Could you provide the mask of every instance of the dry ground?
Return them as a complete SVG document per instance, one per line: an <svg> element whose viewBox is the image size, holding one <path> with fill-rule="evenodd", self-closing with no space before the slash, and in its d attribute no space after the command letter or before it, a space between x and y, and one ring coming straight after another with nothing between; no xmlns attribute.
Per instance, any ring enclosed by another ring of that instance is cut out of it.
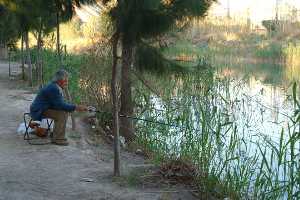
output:
<svg viewBox="0 0 300 200"><path fill-rule="evenodd" d="M141 200L170 199L174 200L179 199L185 200L195 199L192 195L179 186L172 187L155 185L148 187L139 185L129 184L131 179L136 180L136 177L126 176L117 179L112 176L113 170L113 152L111 146L104 143L93 147L86 143L85 136L87 129L83 125L79 126L76 132L69 132L69 141L71 142L69 146L58 146L49 144L45 145L30 145L23 140L23 136L16 133L17 127L22 121L22 114L27 111L30 103L34 96L27 87L23 87L27 84L17 79L11 80L8 77L8 64L2 61L0 64L0 177L0 200L97 200L103 199L124 200ZM122 173L127 174L131 171L145 167L145 160L137 155L122 151ZM18 64L13 63L13 71L19 74L20 70Z"/></svg>

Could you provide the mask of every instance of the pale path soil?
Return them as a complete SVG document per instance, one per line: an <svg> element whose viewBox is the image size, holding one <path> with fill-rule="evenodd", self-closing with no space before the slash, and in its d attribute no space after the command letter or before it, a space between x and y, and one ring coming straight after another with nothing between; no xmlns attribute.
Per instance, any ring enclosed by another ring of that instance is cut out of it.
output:
<svg viewBox="0 0 300 200"><path fill-rule="evenodd" d="M125 200L134 200L175 199L190 200L195 199L189 192L183 191L183 188L178 186L174 188L160 187L144 188L141 186L129 186L125 183L121 184L113 178L113 152L112 148L104 143L96 147L90 148L85 141L86 128L79 126L77 131L81 138L69 137L70 146L42 145L30 145L23 140L23 136L16 133L17 127L22 121L22 114L27 111L33 96L30 91L23 89L26 83L16 80L9 80L8 75L8 64L4 62L0 62L0 200L98 200L102 199ZM140 166L144 166L144 159L134 154L130 154L122 151L122 173L127 172L131 169L134 170ZM13 67L13 71L20 71L16 64Z"/></svg>

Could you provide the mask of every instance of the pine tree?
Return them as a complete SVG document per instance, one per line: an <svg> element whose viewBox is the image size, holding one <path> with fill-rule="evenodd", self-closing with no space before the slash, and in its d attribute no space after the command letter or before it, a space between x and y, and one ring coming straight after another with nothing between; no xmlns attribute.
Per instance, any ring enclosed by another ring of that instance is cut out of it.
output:
<svg viewBox="0 0 300 200"><path fill-rule="evenodd" d="M38 24L39 11L38 6L39 0L34 0L30 1L24 0L1 0L1 5L3 6L12 13L15 17L19 25L18 27L14 27L14 25L10 23L8 27L11 27L16 29L21 37L22 37L22 48L23 46L23 41L25 41L26 51L27 60L29 76L29 85L31 86L33 85L32 76L32 71L31 58L29 46L29 39L28 35L30 30L34 29L35 25ZM23 67L23 73L24 71L24 65ZM21 57L24 58L24 56ZM24 63L24 61L21 62Z"/></svg>
<svg viewBox="0 0 300 200"><path fill-rule="evenodd" d="M115 28L120 36L120 42L122 47L121 96L121 102L120 115L133 115L133 106L131 92L130 70L133 63L142 63L141 58L133 52L142 52L136 49L145 48L145 43L149 39L154 38L168 31L176 25L176 23L187 21L189 18L196 17L204 17L208 9L215 0L133 0L119 0L114 4L115 1L106 0L101 2L106 6L109 15L113 21L116 27ZM132 140L134 136L133 131L133 127L130 119L123 117L121 120L121 131L127 140ZM158 52L153 53L154 48L146 48L153 51L148 54L160 56ZM139 62L133 62L136 57Z"/></svg>
<svg viewBox="0 0 300 200"><path fill-rule="evenodd" d="M59 40L60 36L59 31L59 23L67 21L71 19L75 12L75 6L80 6L84 3L91 3L95 0L51 0L47 1L41 0L0 0L0 4L4 8L10 11L16 18L18 22L19 26L18 28L10 23L5 23L10 25L8 27L12 27L19 31L19 35L21 35L22 46L23 48L23 41L25 41L26 50L27 54L27 62L29 66L29 82L32 87L32 74L31 57L29 48L28 33L31 31L36 32L37 38L37 48L38 54L37 58L38 84L42 85L43 82L42 77L41 52L42 48L42 38L50 32L55 28L57 29L57 48L58 56L60 60L60 44Z"/></svg>
<svg viewBox="0 0 300 200"><path fill-rule="evenodd" d="M7 45L14 45L16 41L16 40L19 36L18 28L19 26L16 16L5 7L4 6L0 4L0 49L1 54L6 54L7 52ZM9 25L9 26L6 25L10 24Z"/></svg>
<svg viewBox="0 0 300 200"><path fill-rule="evenodd" d="M122 116L133 115L133 107L131 91L130 71L132 67L133 63L141 65L144 62L141 62L142 58L138 57L135 52L142 52L137 49L142 48L144 49L143 53L147 55L147 49L150 55L154 55L159 58L162 58L158 51L155 51L155 48L145 48L148 39L154 38L168 31L178 23L186 21L190 18L195 17L204 17L208 9L215 0L132 0L101 0L102 3L106 9L106 11L112 20L115 26L114 28L115 32L112 38L113 47L113 51L116 52L117 44L121 44L122 51L121 86L121 104L120 113ZM117 107L118 103L116 91L116 63L117 57L114 53L113 60L113 69L112 86L113 108L115 140L115 175L120 175L118 137L119 133L118 120L118 111ZM122 117L120 122L120 131L125 138L129 141L134 138L133 127L132 122L127 117ZM139 62L134 62L135 58ZM136 67L143 67L141 66L133 66Z"/></svg>
<svg viewBox="0 0 300 200"><path fill-rule="evenodd" d="M19 36L19 32L18 34L19 25L16 16L5 7L4 6L0 4L0 43L4 44L16 42L15 41ZM10 24L9 25L9 26L6 25Z"/></svg>

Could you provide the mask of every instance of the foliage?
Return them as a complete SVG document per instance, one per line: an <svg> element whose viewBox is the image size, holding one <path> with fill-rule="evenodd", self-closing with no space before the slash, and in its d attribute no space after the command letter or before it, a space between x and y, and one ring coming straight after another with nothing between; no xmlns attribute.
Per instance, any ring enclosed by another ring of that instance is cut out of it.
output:
<svg viewBox="0 0 300 200"><path fill-rule="evenodd" d="M158 0L152 1L147 1L125 0L120 3L114 8L111 11L113 19L117 21L117 26L120 31L126 35L127 39L135 41L142 38L154 37L167 31L173 26L176 21L184 20L185 17L204 16L207 10L213 1L186 0L184 1L162 1Z"/></svg>
<svg viewBox="0 0 300 200"><path fill-rule="evenodd" d="M1 17L0 24L0 43L15 43L15 40L18 38L19 34L18 30L19 24L15 15L6 8L0 4L0 19ZM7 26L7 24L10 24L10 26Z"/></svg>
<svg viewBox="0 0 300 200"><path fill-rule="evenodd" d="M158 74L163 74L177 72L182 72L187 71L189 70L183 68L180 64L173 61L165 58L161 53L160 49L154 47L146 44L147 43L139 43L136 50L135 59L135 65L136 69L141 70L139 71L145 70L157 73Z"/></svg>
<svg viewBox="0 0 300 200"><path fill-rule="evenodd" d="M263 20L262 23L263 26L270 32L276 31L278 27L278 21L274 20Z"/></svg>
<svg viewBox="0 0 300 200"><path fill-rule="evenodd" d="M145 39L152 39L167 32L173 27L184 24L188 21L187 19L194 17L201 17L205 16L208 9L214 0L205 1L195 0L166 1L156 0L152 1L142 0L123 0L117 2L108 0L102 1L106 8L105 12L111 20L115 30L120 32L122 36L121 40L123 44L128 44L128 48L133 48L135 45L144 52L148 49L150 55L156 55L156 60L162 59L161 62L165 62L163 57L157 55L158 51L154 52L154 47L145 48L144 42L149 44L149 41L145 41ZM144 64L148 62L142 62L140 61L146 57L140 58L137 56L134 57L139 60L135 63L139 63L139 68L144 67L140 64ZM163 67L163 65L155 65L152 67Z"/></svg>
<svg viewBox="0 0 300 200"><path fill-rule="evenodd" d="M172 26L174 26L183 22L188 18L193 17L203 17L214 0L183 0L167 1L155 0L151 1L145 0L125 0L115 1L103 0L102 3L104 4L107 14L110 18L114 27L115 32L112 38L115 45L112 51L117 52L116 46L120 43L122 46L122 58L121 87L121 101L120 114L131 115L133 114L133 107L131 91L130 70L134 62L137 57L134 53L134 49L141 46L145 39L152 39L170 30ZM126 138L126 140L132 140L134 137L132 123L126 118L121 118L121 132ZM113 73L112 82L114 86L112 89L112 96L116 97L115 91L116 81L116 73ZM156 64L159 64L157 51L153 51L153 48L144 48L141 50L151 50L152 59L154 54L156 57ZM116 55L114 54L113 68L114 69L116 68ZM142 58L138 58L139 67L142 68L141 63L145 64L145 62L141 62ZM117 116L116 111L117 107L114 103L114 116ZM114 124L118 124L116 117L114 117ZM117 98L113 98L113 102L117 102ZM113 128L117 130L118 126ZM157 65L152 67L158 67Z"/></svg>
<svg viewBox="0 0 300 200"><path fill-rule="evenodd" d="M283 55L282 50L282 45L279 43L264 41L266 42L262 42L258 47L255 52L256 56L264 58L282 58Z"/></svg>
<svg viewBox="0 0 300 200"><path fill-rule="evenodd" d="M104 38L110 37L113 33L113 27L109 16L103 13L102 12L99 16L95 16L91 17L90 18L88 22L82 25L82 33L85 38L87 38L97 40Z"/></svg>
<svg viewBox="0 0 300 200"><path fill-rule="evenodd" d="M111 90L110 86L111 72L111 56L109 52L104 52L101 54L92 54L89 58L86 63L81 66L80 79L80 87L82 90L82 95L84 96L83 101L95 106L100 110L108 112L112 111L111 110L111 94L110 96ZM106 123L110 123L111 117L109 117L100 121L104 124ZM108 47L100 46L100 48L106 49ZM97 53L97 49L96 51L93 53Z"/></svg>
<svg viewBox="0 0 300 200"><path fill-rule="evenodd" d="M299 81L300 73L300 59L299 61L300 53L300 44L298 40L294 40L293 42L289 42L288 44L284 45L283 49L284 61L286 72L287 77L288 77L293 81Z"/></svg>
<svg viewBox="0 0 300 200"><path fill-rule="evenodd" d="M63 55L62 65L61 65L59 60L55 51L51 50L42 50L42 54L44 67L44 72L43 76L44 76L45 83L49 83L52 79L54 73L58 70L62 68L66 69L70 74L69 85L70 91L73 97L75 102L79 102L82 100L80 99L85 99L85 96L80 91L80 79L82 71L81 71L83 66L86 66L90 58L84 55L75 55L69 54ZM32 59L33 63L35 63L37 58L38 53L36 48L30 50L32 55ZM16 60L20 60L22 56L21 52L17 51L12 59ZM35 66L33 69L33 73L37 73Z"/></svg>
<svg viewBox="0 0 300 200"><path fill-rule="evenodd" d="M12 23L8 23L10 28L14 28L20 32L27 32L31 30L39 30L41 27L45 34L49 33L56 25L57 19L57 13L59 13L60 21L62 22L70 20L73 15L75 11L75 5L79 6L84 3L91 3L95 1L91 0L64 0L60 1L56 0L45 1L41 0L34 0L30 1L24 0L1 0L0 5L14 14L20 26L16 26Z"/></svg>

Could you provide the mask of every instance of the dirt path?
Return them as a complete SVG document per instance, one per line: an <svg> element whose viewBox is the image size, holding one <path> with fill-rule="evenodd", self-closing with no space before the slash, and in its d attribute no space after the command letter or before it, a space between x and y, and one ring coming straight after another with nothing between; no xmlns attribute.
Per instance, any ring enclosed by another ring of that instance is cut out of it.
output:
<svg viewBox="0 0 300 200"><path fill-rule="evenodd" d="M194 199L189 193L180 191L180 188L169 188L151 187L147 188L140 186L128 186L126 182L121 183L115 180L112 175L113 169L113 152L110 146L104 144L97 147L97 151L91 150L83 140L84 136L80 139L73 137L69 138L71 143L69 146L43 145L30 145L24 141L22 136L16 133L17 126L22 122L22 113L28 110L28 107L34 95L29 92L29 90L20 89L25 83L14 80L9 80L8 75L8 65L4 62L0 62L0 169L0 200L97 200L111 199L118 200L132 200L139 199L143 200L166 199ZM125 171L144 165L144 159L138 156L123 152L121 162ZM16 64L13 64L13 71L20 71ZM86 129L79 127L79 132Z"/></svg>

